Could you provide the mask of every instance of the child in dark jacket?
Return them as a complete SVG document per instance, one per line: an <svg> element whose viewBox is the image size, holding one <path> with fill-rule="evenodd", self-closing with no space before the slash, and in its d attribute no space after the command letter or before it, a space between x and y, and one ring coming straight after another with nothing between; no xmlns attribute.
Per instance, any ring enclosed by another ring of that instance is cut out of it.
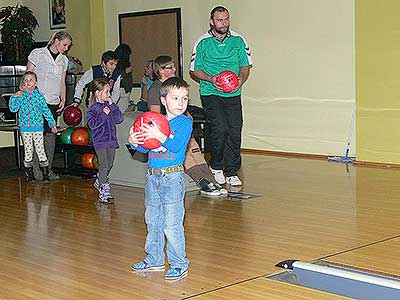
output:
<svg viewBox="0 0 400 300"><path fill-rule="evenodd" d="M112 50L108 50L102 54L101 63L100 65L95 65L88 69L82 76L75 87L74 100L73 106L79 106L82 101L82 96L85 88L88 87L88 91L86 99L86 106L90 100L90 85L93 80L98 79L103 79L107 81L110 86L110 93L113 103L118 103L120 96L120 91L121 75L120 71L116 68L118 64L119 59L116 53Z"/></svg>
<svg viewBox="0 0 400 300"><path fill-rule="evenodd" d="M39 159L39 165L43 173L43 181L47 183L49 180L49 163L44 149L43 126L43 114L46 119L53 133L57 133L56 123L47 105L44 97L37 88L37 77L34 72L28 71L21 77L20 90L16 94L12 96L9 103L10 112L18 112L19 127L24 146L24 165L27 177L27 181L35 181L33 170L33 151L35 150Z"/></svg>
<svg viewBox="0 0 400 300"><path fill-rule="evenodd" d="M116 104L112 102L110 95L110 86L106 80L102 79L95 79L91 85L91 93L90 106L87 113L88 120L88 124L92 132L92 137L93 143L99 163L99 169L97 178L93 186L99 191L99 201L106 204L113 203L114 198L112 196L110 192L110 184L108 181L108 176L112 168L115 157L115 150L119 147L117 137L116 123L117 125L123 121L123 115Z"/></svg>

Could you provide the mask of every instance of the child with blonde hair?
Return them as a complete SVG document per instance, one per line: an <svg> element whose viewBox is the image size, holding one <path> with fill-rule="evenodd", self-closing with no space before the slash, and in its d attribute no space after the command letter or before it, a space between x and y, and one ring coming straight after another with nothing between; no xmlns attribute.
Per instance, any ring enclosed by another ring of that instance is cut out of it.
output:
<svg viewBox="0 0 400 300"><path fill-rule="evenodd" d="M44 129L43 124L43 114L48 123L52 133L57 133L56 123L48 106L44 97L37 88L37 77L35 73L28 70L21 78L20 86L20 90L10 98L9 106L11 112L18 112L19 128L23 140L24 148L24 165L28 182L36 180L33 171L33 155L35 150L39 160L39 166L43 173L43 182L49 182L49 164L44 147L44 137L43 133Z"/></svg>

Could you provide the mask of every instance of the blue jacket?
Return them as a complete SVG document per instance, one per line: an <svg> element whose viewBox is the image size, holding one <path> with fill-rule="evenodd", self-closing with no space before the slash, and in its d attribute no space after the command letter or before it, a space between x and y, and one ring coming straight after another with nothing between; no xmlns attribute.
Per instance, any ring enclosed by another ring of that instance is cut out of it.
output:
<svg viewBox="0 0 400 300"><path fill-rule="evenodd" d="M93 145L95 149L106 148L119 148L117 137L116 128L116 124L123 122L123 115L116 104L109 105L107 101L107 103L94 102L89 108L87 112L88 124L92 132ZM103 112L104 107L109 107L110 111L108 115Z"/></svg>
<svg viewBox="0 0 400 300"><path fill-rule="evenodd" d="M50 128L56 125L56 123L46 103L44 96L36 89L32 93L28 92L23 92L22 96L17 96L13 95L10 99L9 106L11 112L18 112L20 132L34 132L43 131L43 114L46 119L48 123Z"/></svg>

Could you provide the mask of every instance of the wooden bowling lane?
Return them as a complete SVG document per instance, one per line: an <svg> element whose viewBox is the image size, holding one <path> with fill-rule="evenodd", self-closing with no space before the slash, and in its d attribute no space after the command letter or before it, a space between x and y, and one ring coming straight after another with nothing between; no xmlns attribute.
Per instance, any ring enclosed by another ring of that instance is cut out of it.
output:
<svg viewBox="0 0 400 300"><path fill-rule="evenodd" d="M343 253L339 253L322 259L323 260L379 274L381 273L396 276L400 276L400 261L397 256L400 252L400 217L400 186L398 185L400 173L398 169L383 169L358 167L357 171L355 191L355 215L357 234L361 237L368 237L369 242L359 243L356 247L347 249Z"/></svg>
<svg viewBox="0 0 400 300"><path fill-rule="evenodd" d="M263 295L278 295L278 290L288 291L300 298L310 290L260 278L279 271L274 265L282 260L297 259L310 262L323 257L330 257L358 247L399 235L400 171L393 170L362 168L324 161L245 154L241 174L244 184L242 191L260 196L244 201L231 201L226 199L202 197L193 193L187 193L185 204L186 208L185 228L188 258L191 262L188 277L176 283L165 283L164 273L138 274L129 270L131 264L143 259L146 230L144 222L144 190L112 185L112 192L117 202L111 206L96 205L97 194L92 185L92 180L75 177L65 177L49 184L28 184L22 179L0 179L0 299L49 299L54 300L73 299L178 299L208 297L208 292L216 292L215 297L237 299L234 293L241 293L241 300L254 299ZM316 299L335 299L315 294ZM381 252L372 253L379 261ZM251 293L259 285L259 294ZM280 299L266 296L262 299Z"/></svg>
<svg viewBox="0 0 400 300"><path fill-rule="evenodd" d="M332 256L324 259L324 261L372 273L400 278L400 262L399 258L400 248L400 237L394 237L394 238L364 246L345 253Z"/></svg>

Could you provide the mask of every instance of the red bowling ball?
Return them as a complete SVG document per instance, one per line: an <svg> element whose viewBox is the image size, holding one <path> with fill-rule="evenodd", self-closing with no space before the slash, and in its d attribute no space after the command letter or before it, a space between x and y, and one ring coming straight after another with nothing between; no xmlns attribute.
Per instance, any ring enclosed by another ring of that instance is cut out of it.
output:
<svg viewBox="0 0 400 300"><path fill-rule="evenodd" d="M66 124L70 126L75 126L79 124L81 122L82 118L82 112L78 107L70 106L66 108L63 113L63 119Z"/></svg>
<svg viewBox="0 0 400 300"><path fill-rule="evenodd" d="M141 132L141 125L146 124L152 126L156 125L164 135L169 136L170 132L170 126L168 120L161 114L157 112L145 112L138 117L135 121L133 127L134 132ZM151 150L160 147L160 142L156 139L152 138L144 141L144 144L141 144L143 147Z"/></svg>
<svg viewBox="0 0 400 300"><path fill-rule="evenodd" d="M217 75L216 80L221 86L221 87L224 93L225 92L230 93L231 92L238 87L239 83L239 78L234 72L227 70L226 70Z"/></svg>
<svg viewBox="0 0 400 300"><path fill-rule="evenodd" d="M79 145L88 145L90 140L90 136L88 130L88 128L84 127L80 127L76 129L75 129L71 136L71 140L72 144Z"/></svg>

